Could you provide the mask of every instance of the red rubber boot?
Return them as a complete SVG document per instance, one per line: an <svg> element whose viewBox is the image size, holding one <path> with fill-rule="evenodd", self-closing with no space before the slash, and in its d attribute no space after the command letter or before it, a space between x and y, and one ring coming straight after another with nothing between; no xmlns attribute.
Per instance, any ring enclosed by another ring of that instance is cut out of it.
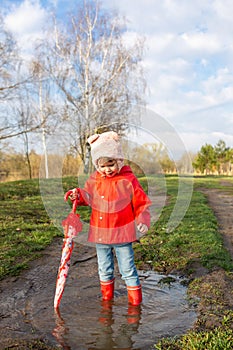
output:
<svg viewBox="0 0 233 350"><path fill-rule="evenodd" d="M103 302L104 301L109 301L113 299L114 295L114 279L111 280L106 282L100 281L102 297Z"/></svg>
<svg viewBox="0 0 233 350"><path fill-rule="evenodd" d="M127 320L128 324L138 324L140 322L141 316L141 305L133 305L129 304L128 307L128 315Z"/></svg>
<svg viewBox="0 0 233 350"><path fill-rule="evenodd" d="M141 285L137 286L130 287L132 286L127 286L128 296L128 300L129 304L136 306L139 305L142 301L142 292Z"/></svg>

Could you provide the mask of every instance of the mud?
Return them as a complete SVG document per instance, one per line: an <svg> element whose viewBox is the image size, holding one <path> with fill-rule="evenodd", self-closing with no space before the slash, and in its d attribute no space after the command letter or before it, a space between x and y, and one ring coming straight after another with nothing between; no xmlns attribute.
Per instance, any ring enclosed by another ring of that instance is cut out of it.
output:
<svg viewBox="0 0 233 350"><path fill-rule="evenodd" d="M219 230L223 237L224 243L226 248L230 253L233 260L233 195L226 192L223 192L219 190L211 189L213 190L201 190L207 196L210 207L212 208L217 219L218 220Z"/></svg>
<svg viewBox="0 0 233 350"><path fill-rule="evenodd" d="M61 303L60 314L53 313L53 301L57 271L60 259L62 240L57 238L50 247L44 251L42 258L32 262L29 269L25 271L18 277L8 278L0 282L0 349L50 349L54 348L71 349L152 349L156 339L162 336L170 336L182 334L193 327L204 329L209 329L218 325L218 318L209 319L205 322L197 320L194 312L186 302L185 297L186 292L179 279L175 276L172 284L168 286L163 286L159 283L161 278L152 272L140 271L140 278L143 284L144 302L141 308L130 310L127 305L127 297L125 288L117 271L115 300L113 304L103 305L100 296L95 249L81 244L76 244L72 257L72 264L64 295ZM221 290L221 304L223 308L233 309L233 281L232 276L219 269L209 272L197 264L193 277L202 277L203 285L203 291L198 308L199 319L209 306L204 301L210 290L206 286L212 285ZM233 195L216 190L203 190L219 222L219 230L223 236L225 245L233 259ZM178 305L178 309L172 309L172 305ZM146 328L142 328L142 324L146 324ZM156 293L156 299L152 298Z"/></svg>
<svg viewBox="0 0 233 350"><path fill-rule="evenodd" d="M95 248L76 243L72 256L72 264L70 268L65 290L58 313L54 313L53 304L56 276L59 263L62 240L58 239L45 251L43 257L33 262L31 268L16 278L7 279L1 282L1 324L0 328L1 338L1 349L11 348L17 340L31 341L39 339L50 346L59 346L64 349L152 349L155 340L163 336L182 334L191 328L196 319L196 313L189 305L186 299L186 290L184 281L176 276L170 276L169 284L164 283L165 276L159 275L152 271L139 271L140 279L143 286L143 304L139 307L128 307L126 288L116 267L116 284L114 302L110 303L103 303L101 299L97 268ZM39 349L34 343L33 349Z"/></svg>

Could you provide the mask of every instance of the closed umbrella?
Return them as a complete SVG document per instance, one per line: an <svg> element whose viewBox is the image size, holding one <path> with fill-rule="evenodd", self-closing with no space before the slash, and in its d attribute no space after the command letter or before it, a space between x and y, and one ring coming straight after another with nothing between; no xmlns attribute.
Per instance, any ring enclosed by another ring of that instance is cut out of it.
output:
<svg viewBox="0 0 233 350"><path fill-rule="evenodd" d="M82 224L80 220L80 215L75 213L77 206L77 199L73 203L72 212L68 215L66 219L62 221L62 225L64 230L64 236L62 250L62 254L60 263L57 276L56 287L54 301L54 308L58 310L60 303L64 290L70 264L71 256L73 250L74 244L73 238L82 230Z"/></svg>

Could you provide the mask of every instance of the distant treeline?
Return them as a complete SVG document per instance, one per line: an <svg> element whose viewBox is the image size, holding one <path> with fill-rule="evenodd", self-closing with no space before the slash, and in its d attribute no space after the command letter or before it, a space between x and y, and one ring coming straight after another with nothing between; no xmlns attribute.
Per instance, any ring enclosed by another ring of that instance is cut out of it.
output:
<svg viewBox="0 0 233 350"><path fill-rule="evenodd" d="M233 175L233 148L227 147L225 141L219 140L217 144L214 146L207 144L201 147L200 151L197 154L193 162L193 166L195 170L201 174L210 175L208 174L223 175Z"/></svg>
<svg viewBox="0 0 233 350"><path fill-rule="evenodd" d="M133 160L126 161L133 169L136 174L153 174L157 173L172 174L181 173L192 174L190 173L209 175L209 174L222 175L233 175L233 149L226 146L224 140L220 140L215 146L208 144L201 147L200 151L196 154L184 154L179 161L171 160L167 152L156 145L152 144L147 144L142 147L134 147L133 152L134 156ZM27 156L12 150L10 152L6 151L0 151L0 181L10 181L23 179L45 177L44 161L44 157L32 150ZM50 177L67 176L74 176L83 173L83 164L79 156L71 153L64 156L57 154L48 154L49 173Z"/></svg>

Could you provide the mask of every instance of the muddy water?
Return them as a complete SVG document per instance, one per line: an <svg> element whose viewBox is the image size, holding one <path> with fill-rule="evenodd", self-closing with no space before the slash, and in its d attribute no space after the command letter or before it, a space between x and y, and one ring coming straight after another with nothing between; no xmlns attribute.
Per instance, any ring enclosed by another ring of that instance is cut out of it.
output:
<svg viewBox="0 0 233 350"><path fill-rule="evenodd" d="M43 258L34 263L33 267L19 278L14 279L10 288L4 288L4 282L0 284L1 292L1 314L0 333L1 339L19 337L23 339L29 339L40 337L47 341L52 345L56 345L69 350L88 349L150 349L160 337L173 336L184 333L191 328L196 318L195 312L190 307L186 299L186 289L178 277L173 276L173 282L169 284L160 283L164 276L159 275L152 271L146 272L140 271L140 277L143 288L143 304L139 307L128 307L126 288L116 269L116 285L114 302L104 303L101 300L97 270L97 265L94 248L88 247L75 246L72 257L72 263L60 307L60 314L53 312L53 300L57 270L60 258L60 253L61 241L47 252Z"/></svg>
<svg viewBox="0 0 233 350"><path fill-rule="evenodd" d="M114 302L102 302L95 298L91 300L85 297L74 305L73 301L67 301L63 303L61 314L56 316L56 326L53 331L53 334L60 344L66 349L147 349L152 348L155 343L160 337L167 336L173 336L184 333L191 327L195 319L195 313L189 307L186 301L186 294L185 289L175 277L173 283L169 286L158 283L164 277L153 272L141 273L141 278L143 286L143 304L139 307L127 306L127 298L125 287L122 283L118 283L115 294L115 298Z"/></svg>

